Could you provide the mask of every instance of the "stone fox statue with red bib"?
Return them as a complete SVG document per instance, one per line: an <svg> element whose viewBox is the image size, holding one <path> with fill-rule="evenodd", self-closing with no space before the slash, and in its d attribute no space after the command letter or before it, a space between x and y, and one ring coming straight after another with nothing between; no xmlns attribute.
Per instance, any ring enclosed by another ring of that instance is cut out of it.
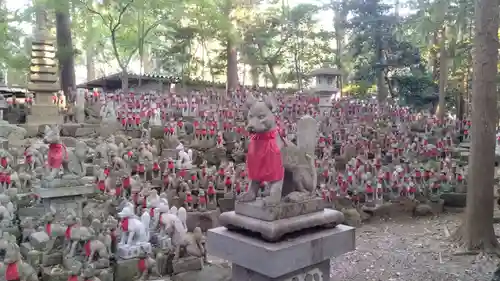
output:
<svg viewBox="0 0 500 281"><path fill-rule="evenodd" d="M304 200L313 196L317 182L313 151L309 152L283 138L279 134L274 114L277 108L275 100L272 96L262 97L257 100L252 95L247 100L248 112L247 123L247 130L250 135L250 141L247 154L247 163L248 176L251 181L250 188L237 199L241 202L248 202L256 200L259 189L263 186L269 185L269 195L264 198L265 204L277 204L282 201L289 202L295 202ZM315 140L315 134L307 137Z"/></svg>

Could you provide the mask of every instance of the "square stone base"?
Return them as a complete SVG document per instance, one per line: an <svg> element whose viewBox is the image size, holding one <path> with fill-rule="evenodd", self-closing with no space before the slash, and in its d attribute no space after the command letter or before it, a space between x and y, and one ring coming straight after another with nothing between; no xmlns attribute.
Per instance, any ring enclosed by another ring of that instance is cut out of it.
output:
<svg viewBox="0 0 500 281"><path fill-rule="evenodd" d="M32 113L27 118L27 124L37 124L41 125L45 124L49 125L54 124L63 124L63 116L59 114L59 111L56 105L50 104L36 104L32 106Z"/></svg>
<svg viewBox="0 0 500 281"><path fill-rule="evenodd" d="M138 275L139 274L138 269L138 263L139 259L130 259L126 260L118 260L116 263L114 271L115 273L115 279L113 280L128 281L134 281Z"/></svg>
<svg viewBox="0 0 500 281"><path fill-rule="evenodd" d="M330 261L329 259L320 263L304 268L295 271L275 278L266 276L259 273L243 267L233 264L232 267L232 280L237 281L241 280L264 281L293 281L297 280L304 281L302 280L321 281L330 281Z"/></svg>
<svg viewBox="0 0 500 281"><path fill-rule="evenodd" d="M151 253L152 249L151 244L149 243L140 243L142 244L132 245L127 245L119 244L118 247L118 256L123 259L127 259L138 258L144 249L147 253Z"/></svg>
<svg viewBox="0 0 500 281"><path fill-rule="evenodd" d="M337 257L355 249L355 228L344 225L340 225L331 229L314 230L309 233L304 233L277 243L267 242L257 238L234 231L231 231L224 227L220 227L209 230L207 234L207 252L211 255L227 260L233 263L233 269L236 265L247 270L256 272L271 279L263 279L261 280L283 280L281 279L272 279L285 276L296 271L313 266L329 260L333 257ZM251 280L249 279L238 279L233 276L233 280Z"/></svg>
<svg viewBox="0 0 500 281"><path fill-rule="evenodd" d="M266 221L238 214L235 212L226 212L221 214L219 218L220 224L230 229L242 229L260 234L264 240L275 242L280 240L284 235L310 228L321 227L332 227L343 222L344 220L344 214L338 211L330 209L324 209L324 210L312 213L273 221Z"/></svg>

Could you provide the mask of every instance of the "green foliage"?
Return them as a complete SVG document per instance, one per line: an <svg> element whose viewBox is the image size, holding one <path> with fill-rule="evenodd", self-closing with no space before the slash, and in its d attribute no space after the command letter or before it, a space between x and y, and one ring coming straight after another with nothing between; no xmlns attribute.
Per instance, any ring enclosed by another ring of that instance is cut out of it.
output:
<svg viewBox="0 0 500 281"><path fill-rule="evenodd" d="M414 108L419 109L429 108L435 106L438 100L437 89L437 85L432 79L431 75L423 75L407 74L393 77L393 81L399 89L400 104L403 105L410 106Z"/></svg>
<svg viewBox="0 0 500 281"><path fill-rule="evenodd" d="M472 26L474 2L470 0L397 1L399 7L381 0L332 0L323 6L309 2L291 6L282 1L204 0L125 0L121 1L101 0L70 0L63 2L52 0L36 0L36 4L45 5L49 11L57 11L70 4L75 59L78 64L86 64L89 60L104 68L115 67L132 70L139 60L144 64L153 65L148 71L171 75L178 75L224 83L227 74L228 42L237 47L240 72L245 67L244 83L265 83L275 87L284 85L305 88L309 86L309 72L327 62L335 62L346 73L343 92L362 97L373 93L377 71L382 70L393 97L417 106L432 104L435 97L437 81L432 81L431 73L439 47L432 37L446 25L446 47L450 57L449 96L453 98L470 88L468 81L471 66ZM5 43L0 46L0 65L17 73L26 73L29 63L25 35L19 27L33 22L33 11L31 7L11 12L0 6L0 40ZM335 14L327 31L320 26L319 15L325 9ZM402 16L396 12L405 5L411 10L409 15ZM53 25L53 13L49 13L49 23ZM60 55L72 50L59 50Z"/></svg>

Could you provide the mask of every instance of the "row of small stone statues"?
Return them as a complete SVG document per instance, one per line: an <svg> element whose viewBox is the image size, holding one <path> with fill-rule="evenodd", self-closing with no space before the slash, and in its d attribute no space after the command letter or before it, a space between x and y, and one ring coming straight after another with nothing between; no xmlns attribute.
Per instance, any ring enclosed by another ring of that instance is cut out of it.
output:
<svg viewBox="0 0 500 281"><path fill-rule="evenodd" d="M89 267L105 281L109 280L110 258L115 256L118 261L129 261L133 263L137 260L138 278L145 279L151 274L160 275L166 273L165 257L170 256L170 267L175 268L177 264L198 260L199 267L195 268L177 267L186 270L193 270L200 269L205 258L204 237L200 228L195 228L192 232L188 232L185 221L186 217L186 211L183 207L178 210L173 206L170 210L165 199L154 209L139 208L127 201L120 202L121 210L117 215L120 221L109 215L106 219L93 218L88 226L82 226L81 218L71 212L66 217L64 223L55 223L56 213L55 208L41 219L43 225L37 229L32 218L26 218L21 222L22 235L20 247L8 234L1 241L0 248L7 251L4 261L4 268L0 266L0 270L8 268L12 262L18 265L17 272L23 276L44 267L57 268L70 275L82 272L89 275ZM135 214L138 209L143 213L140 217ZM26 277L20 280L37 280Z"/></svg>

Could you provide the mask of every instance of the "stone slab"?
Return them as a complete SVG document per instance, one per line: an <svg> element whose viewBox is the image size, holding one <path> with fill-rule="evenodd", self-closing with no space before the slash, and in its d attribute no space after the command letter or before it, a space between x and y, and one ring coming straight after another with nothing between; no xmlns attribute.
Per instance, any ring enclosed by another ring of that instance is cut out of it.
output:
<svg viewBox="0 0 500 281"><path fill-rule="evenodd" d="M191 257L187 257L185 258L180 258L179 260L175 261L172 263L173 269L173 273L176 274L189 271L196 270L201 270L203 267L203 261L201 258Z"/></svg>
<svg viewBox="0 0 500 281"><path fill-rule="evenodd" d="M214 228L219 226L219 221L218 219L220 215L220 210L208 210L201 212L197 211L189 212L187 214L187 218L186 223L189 231L193 231L194 227L200 227L204 233L209 229Z"/></svg>
<svg viewBox="0 0 500 281"><path fill-rule="evenodd" d="M139 273L138 270L138 263L139 259L135 258L134 259L122 260L121 259L117 260L116 265L115 263L114 270L115 274L114 276L116 281L132 281L136 280L136 275L137 277Z"/></svg>
<svg viewBox="0 0 500 281"><path fill-rule="evenodd" d="M266 221L272 221L294 217L311 213L323 211L324 206L322 198L312 198L305 201L294 203L286 203L284 202L277 205L269 206L265 206L264 200L260 199L252 202L236 202L235 207L235 213L238 214Z"/></svg>
<svg viewBox="0 0 500 281"><path fill-rule="evenodd" d="M73 186L71 187L65 187L50 189L43 188L37 187L33 189L33 193L37 194L41 199L50 198L55 198L75 196L89 195L97 192L93 186Z"/></svg>
<svg viewBox="0 0 500 281"><path fill-rule="evenodd" d="M330 260L326 260L321 263L304 268L299 269L279 277L273 277L265 276L249 269L233 264L232 267L232 280L241 280L264 281L294 281L299 280L310 281L330 281Z"/></svg>
<svg viewBox="0 0 500 281"><path fill-rule="evenodd" d="M318 230L302 234L277 243L272 243L221 227L209 230L207 234L207 250L209 254L231 262L242 267L272 278L276 278L303 268L309 267L351 251L355 250L355 228L344 225L338 225L337 227L329 229Z"/></svg>
<svg viewBox="0 0 500 281"><path fill-rule="evenodd" d="M251 231L252 232L260 234L264 240L271 241L279 241L284 235L303 230L316 227L332 227L344 222L344 214L338 211L330 209L324 209L323 211L274 221L265 221L237 214L234 211L230 212L222 213L219 219L221 225L230 229Z"/></svg>

